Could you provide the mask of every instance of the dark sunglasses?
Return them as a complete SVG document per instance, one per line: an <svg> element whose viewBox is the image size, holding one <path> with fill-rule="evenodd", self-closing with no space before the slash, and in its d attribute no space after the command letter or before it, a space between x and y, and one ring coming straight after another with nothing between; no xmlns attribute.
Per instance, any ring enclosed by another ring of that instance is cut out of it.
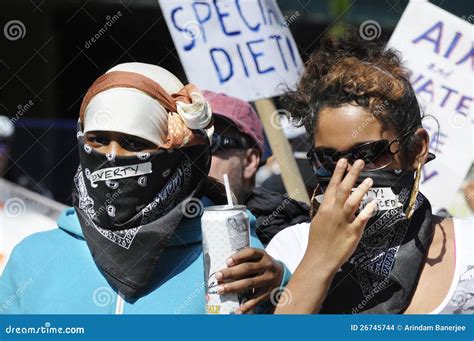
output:
<svg viewBox="0 0 474 341"><path fill-rule="evenodd" d="M244 137L233 137L216 133L214 133L212 137L211 153L214 154L220 151L223 151L231 149L246 149L251 147Z"/></svg>
<svg viewBox="0 0 474 341"><path fill-rule="evenodd" d="M331 176L335 169L339 159L343 158L347 159L350 164L354 163L357 159L362 159L365 163L364 171L373 171L382 169L386 167L394 160L394 156L399 152L399 149L394 150L395 144L401 140L396 139L392 141L384 140L371 141L357 145L350 149L345 151L338 151L332 148L318 147L311 148L307 155L308 160L315 173L320 176Z"/></svg>

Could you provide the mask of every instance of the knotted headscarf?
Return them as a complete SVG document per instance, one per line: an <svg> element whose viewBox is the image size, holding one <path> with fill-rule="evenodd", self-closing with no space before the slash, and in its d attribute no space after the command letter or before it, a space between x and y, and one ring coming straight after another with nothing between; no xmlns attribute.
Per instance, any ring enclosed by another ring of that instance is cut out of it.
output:
<svg viewBox="0 0 474 341"><path fill-rule="evenodd" d="M149 286L152 272L159 264L159 259L186 211L186 204L192 197L197 196L207 177L211 159L209 143L212 132L212 113L209 105L194 85L183 86L176 77L166 70L157 66L139 63L120 64L97 79L87 92L81 105L77 136L79 145L80 163L74 181L73 202L88 246L97 265L111 285L127 298L136 298L143 294ZM156 151L135 153L132 157L101 153L89 146L83 135L94 131L112 131L140 137L157 145Z"/></svg>

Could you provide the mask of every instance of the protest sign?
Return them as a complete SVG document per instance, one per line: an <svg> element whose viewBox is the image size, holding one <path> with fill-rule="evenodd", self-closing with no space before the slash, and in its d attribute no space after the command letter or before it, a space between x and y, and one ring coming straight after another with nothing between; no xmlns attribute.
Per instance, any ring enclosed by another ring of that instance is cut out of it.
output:
<svg viewBox="0 0 474 341"><path fill-rule="evenodd" d="M436 159L423 167L421 190L431 201L434 211L443 208L447 208L461 185L473 161L473 115L472 110L474 54L472 25L465 21L426 1L410 1L390 40L388 45L400 51L407 67L411 72L410 79L425 116L433 116L424 118L423 125L430 135L430 151L436 154Z"/></svg>
<svg viewBox="0 0 474 341"><path fill-rule="evenodd" d="M248 101L256 101L257 111L261 119L272 150L281 167L283 182L291 198L310 203L303 181L291 152L291 148L283 133L279 121L280 114L273 103L269 98L280 95L295 85L304 68L295 43L288 26L299 17L300 13L296 12L290 17L283 16L275 0L228 0L214 1L208 0L196 1L158 0L189 82L196 84L199 88L229 95Z"/></svg>
<svg viewBox="0 0 474 341"><path fill-rule="evenodd" d="M297 11L290 17L283 17L275 0L211 1L191 1L159 0L161 7L177 51L189 81L204 89L220 92L249 101L281 95L288 86L293 86L297 80L302 69L302 62L288 25L300 15Z"/></svg>

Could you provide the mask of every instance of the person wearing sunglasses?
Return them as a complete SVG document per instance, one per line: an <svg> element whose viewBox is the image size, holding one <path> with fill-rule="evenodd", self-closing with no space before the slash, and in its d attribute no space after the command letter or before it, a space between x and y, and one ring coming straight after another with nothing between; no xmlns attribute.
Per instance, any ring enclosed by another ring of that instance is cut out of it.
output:
<svg viewBox="0 0 474 341"><path fill-rule="evenodd" d="M295 225L284 230L275 236L266 249L271 256L284 262L293 273L275 313L391 313L472 313L474 309L474 279L473 222L438 217L432 214L430 202L419 190L423 164L435 158L429 151L429 137L422 125L422 114L408 76L397 51L387 49L382 43L363 41L353 33L343 38L328 38L309 59L296 91L287 93L283 98L295 121L305 126L312 147L308 154L308 159L317 177L318 185L312 197L311 223ZM450 186L441 182L438 186Z"/></svg>
<svg viewBox="0 0 474 341"><path fill-rule="evenodd" d="M210 187L207 177L211 161L210 144L213 131L212 110L199 89L191 84L184 84L169 71L156 65L135 62L117 65L95 80L84 96L81 106L76 134L79 157L79 165L73 179L72 199L73 207L65 209L52 230L30 235L16 245L0 278L0 314L36 313L153 314L205 314L205 301L203 282L204 267L200 218L204 207L227 203L212 199L226 196L223 187ZM267 255L264 259L256 257L263 246L255 235L255 219L251 216L250 224L250 248L239 256L233 255L232 264L236 268L253 269L253 272L232 281L233 269L225 269L219 277L224 281L223 291L233 290L239 293L239 286L265 293L284 284L281 262L275 261ZM239 313L250 312L269 296L262 294L247 301ZM21 226L16 217L16 225Z"/></svg>
<svg viewBox="0 0 474 341"><path fill-rule="evenodd" d="M256 172L262 164L262 156L264 152L264 138L263 127L257 114L250 104L237 98L220 93L216 93L209 91L203 91L204 95L209 102L213 110L215 131L212 138L212 158L209 176L222 181L223 174L228 173L231 188L240 204L244 204L257 218L256 232L261 242L265 245L279 232L285 228L303 222L309 222L308 208L305 204L294 200L284 195L260 186L256 186Z"/></svg>

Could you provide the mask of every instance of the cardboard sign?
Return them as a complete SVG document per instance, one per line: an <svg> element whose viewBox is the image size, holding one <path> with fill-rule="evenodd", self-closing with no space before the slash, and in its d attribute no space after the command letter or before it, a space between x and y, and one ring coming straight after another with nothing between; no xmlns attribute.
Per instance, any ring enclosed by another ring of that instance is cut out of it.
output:
<svg viewBox="0 0 474 341"><path fill-rule="evenodd" d="M423 124L430 134L430 151L436 154L437 159L423 167L423 174L421 182L421 190L430 200L433 206L433 211L443 208L448 208L455 194L461 185L473 161L473 123L474 117L472 112L474 56L472 26L466 21L451 14L428 2L422 1L411 1L402 16L388 44L402 53L405 64L412 73L410 80L413 86L425 116L434 116L436 120L428 117L423 120Z"/></svg>
<svg viewBox="0 0 474 341"><path fill-rule="evenodd" d="M161 7L177 51L189 81L202 89L220 92L249 101L281 95L289 87L293 87L298 79L303 67L296 45L288 27L300 15L298 11L288 18L283 17L275 0L226 0L214 1L158 0Z"/></svg>

